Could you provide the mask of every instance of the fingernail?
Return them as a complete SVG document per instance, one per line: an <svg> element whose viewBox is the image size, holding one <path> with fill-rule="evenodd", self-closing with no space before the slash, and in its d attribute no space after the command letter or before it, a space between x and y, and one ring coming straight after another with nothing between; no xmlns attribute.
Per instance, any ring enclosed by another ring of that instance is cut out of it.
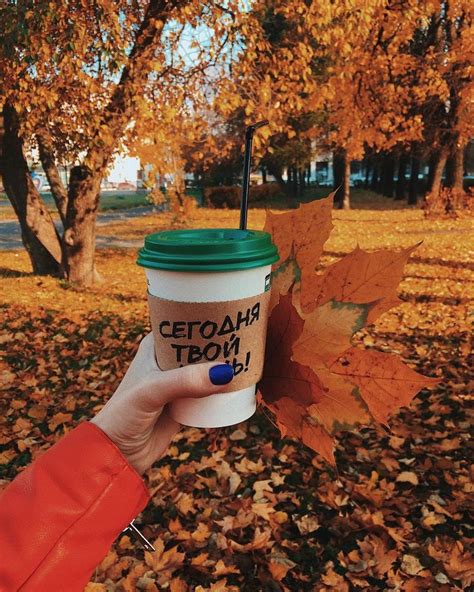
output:
<svg viewBox="0 0 474 592"><path fill-rule="evenodd" d="M228 364L221 364L214 366L210 369L209 374L210 381L215 385L224 385L229 383L233 379L234 373L232 366Z"/></svg>

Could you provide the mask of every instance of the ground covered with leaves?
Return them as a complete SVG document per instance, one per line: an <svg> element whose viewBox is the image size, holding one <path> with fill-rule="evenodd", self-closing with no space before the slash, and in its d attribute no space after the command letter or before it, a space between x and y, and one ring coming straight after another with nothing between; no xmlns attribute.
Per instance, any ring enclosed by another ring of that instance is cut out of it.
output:
<svg viewBox="0 0 474 592"><path fill-rule="evenodd" d="M360 346L398 354L416 371L442 379L436 389L423 391L391 421L391 432L368 428L339 435L336 472L302 444L281 438L270 417L260 412L244 424L216 430L182 429L167 454L145 475L153 498L137 522L145 535L155 543L156 553L145 552L123 534L97 569L87 591L275 591L440 590L467 590L472 583L474 565L467 549L472 541L468 513L473 488L469 473L468 406L472 358L468 314L474 292L474 274L469 251L473 219L426 221L418 209L401 209L396 211L364 210L334 213L335 225L321 266L333 262L359 244L362 248L405 247L423 241L408 262L399 292L403 303L356 336ZM0 415L5 418L0 434L0 488L5 487L20 470L80 421L89 419L112 394L144 334L149 330L143 271L135 265L135 250L99 250L97 263L104 283L84 292L56 279L33 277L24 252L3 252L1 268L2 306ZM146 232L178 224L170 213L101 227L100 234L137 240ZM199 210L192 212L188 226L237 226L238 212ZM263 227L264 210L250 211L249 227Z"/></svg>

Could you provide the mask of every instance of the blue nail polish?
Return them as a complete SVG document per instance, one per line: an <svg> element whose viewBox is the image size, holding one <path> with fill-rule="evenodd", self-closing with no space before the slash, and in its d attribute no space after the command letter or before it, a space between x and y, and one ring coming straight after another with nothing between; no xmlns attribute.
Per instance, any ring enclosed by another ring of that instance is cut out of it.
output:
<svg viewBox="0 0 474 592"><path fill-rule="evenodd" d="M209 374L210 381L215 385L224 385L229 383L233 379L234 373L232 366L228 364L221 364L214 366L210 369Z"/></svg>

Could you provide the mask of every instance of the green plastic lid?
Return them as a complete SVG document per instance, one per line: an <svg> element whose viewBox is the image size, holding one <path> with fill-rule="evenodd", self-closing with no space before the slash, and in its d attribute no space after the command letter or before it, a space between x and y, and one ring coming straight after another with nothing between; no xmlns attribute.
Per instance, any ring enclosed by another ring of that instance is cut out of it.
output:
<svg viewBox="0 0 474 592"><path fill-rule="evenodd" d="M139 252L137 261L138 265L148 268L181 271L196 271L200 272L219 271L232 271L257 267L272 264L278 260L278 253L269 233L255 230L221 229L184 229L158 232L145 237L144 246Z"/></svg>

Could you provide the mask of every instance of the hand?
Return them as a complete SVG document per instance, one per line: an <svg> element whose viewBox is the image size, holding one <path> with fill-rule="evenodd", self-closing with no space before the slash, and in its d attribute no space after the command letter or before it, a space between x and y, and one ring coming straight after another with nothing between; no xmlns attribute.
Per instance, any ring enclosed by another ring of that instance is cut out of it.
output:
<svg viewBox="0 0 474 592"><path fill-rule="evenodd" d="M137 353L118 388L103 408L91 421L104 432L118 447L129 463L141 474L163 455L173 437L182 426L168 415L165 404L182 397L201 397L232 390L232 384L227 384L234 378L231 366L223 364L209 363L191 365L173 370L163 371L159 369L155 358L153 337L150 332L141 342Z"/></svg>

